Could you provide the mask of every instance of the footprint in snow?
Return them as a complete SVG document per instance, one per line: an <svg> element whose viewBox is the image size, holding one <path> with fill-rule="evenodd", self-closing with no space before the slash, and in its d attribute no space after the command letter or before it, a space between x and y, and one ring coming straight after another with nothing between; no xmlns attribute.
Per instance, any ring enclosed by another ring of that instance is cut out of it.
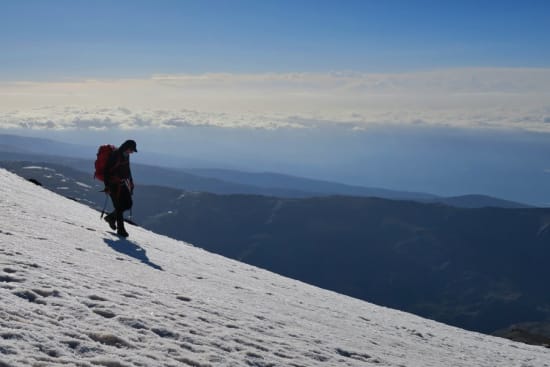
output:
<svg viewBox="0 0 550 367"><path fill-rule="evenodd" d="M109 310L105 309L94 309L93 312L105 318L106 318L110 319L115 317L116 315L115 313Z"/></svg>
<svg viewBox="0 0 550 367"><path fill-rule="evenodd" d="M27 290L18 290L20 291L13 292L13 294L32 303L42 304L44 305L47 303L43 300L41 298L40 300L38 295L31 291Z"/></svg>
<svg viewBox="0 0 550 367"><path fill-rule="evenodd" d="M61 297L61 295L59 291L58 290L46 289L33 289L32 291L42 297Z"/></svg>
<svg viewBox="0 0 550 367"><path fill-rule="evenodd" d="M336 348L336 352L340 355L344 357L364 362L368 362L374 364L378 364L382 363L380 360L369 355L368 354L350 351L340 348Z"/></svg>
<svg viewBox="0 0 550 367"><path fill-rule="evenodd" d="M107 299L97 295L92 295L88 296L88 298L95 301L98 301L105 302L109 300Z"/></svg>
<svg viewBox="0 0 550 367"><path fill-rule="evenodd" d="M102 344L116 347L117 348L134 348L130 343L121 338L117 336L112 334L98 333L91 333L87 335L91 339Z"/></svg>
<svg viewBox="0 0 550 367"><path fill-rule="evenodd" d="M178 334L169 330L165 328L154 328L150 330L160 337L165 338L177 339L178 338Z"/></svg>
<svg viewBox="0 0 550 367"><path fill-rule="evenodd" d="M21 278L17 278L11 275L0 275L0 284L1 282L10 283L21 283L25 281L25 279Z"/></svg>
<svg viewBox="0 0 550 367"><path fill-rule="evenodd" d="M149 330L149 327L143 322L137 319L131 318L117 318L118 322L125 326L130 327L134 329L143 330L141 329Z"/></svg>

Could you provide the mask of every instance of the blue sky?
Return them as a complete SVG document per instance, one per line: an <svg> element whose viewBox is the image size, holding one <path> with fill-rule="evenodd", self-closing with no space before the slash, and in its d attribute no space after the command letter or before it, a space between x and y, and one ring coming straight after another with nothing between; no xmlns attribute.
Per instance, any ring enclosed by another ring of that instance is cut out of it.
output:
<svg viewBox="0 0 550 367"><path fill-rule="evenodd" d="M0 77L13 80L64 77L95 76L116 77L141 76L159 73L332 71L349 70L371 72L397 72L454 67L547 67L550 62L550 5L548 1L468 0L463 1L333 0L318 0L286 1L282 0L110 1L57 0L51 1L8 0L0 2Z"/></svg>
<svg viewBox="0 0 550 367"><path fill-rule="evenodd" d="M550 146L550 0L200 0L127 0L0 0L0 132L50 137L95 145L136 137L141 152L158 152L237 169L269 170L349 183L447 195L479 193L546 205L550 202L550 157L542 147Z"/></svg>

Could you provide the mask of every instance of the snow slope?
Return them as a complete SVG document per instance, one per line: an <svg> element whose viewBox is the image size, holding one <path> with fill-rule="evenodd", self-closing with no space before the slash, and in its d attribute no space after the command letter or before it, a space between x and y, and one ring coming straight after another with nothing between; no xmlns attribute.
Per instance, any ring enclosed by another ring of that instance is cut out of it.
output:
<svg viewBox="0 0 550 367"><path fill-rule="evenodd" d="M124 241L113 234L95 211L30 183L4 170L0 170L0 208L2 217L0 230L0 366L193 366L295 366L500 366L537 367L550 366L550 349L525 345L451 327L409 314L381 307L317 288L222 257L140 228L129 226L130 238Z"/></svg>

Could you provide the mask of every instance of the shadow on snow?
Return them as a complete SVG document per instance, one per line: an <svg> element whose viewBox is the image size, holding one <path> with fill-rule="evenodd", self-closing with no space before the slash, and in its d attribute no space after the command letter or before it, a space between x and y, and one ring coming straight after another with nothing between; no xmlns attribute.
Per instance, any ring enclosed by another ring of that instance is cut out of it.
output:
<svg viewBox="0 0 550 367"><path fill-rule="evenodd" d="M139 246L132 242L126 239L121 238L116 240L105 238L104 241L106 244L114 250L125 255L132 257L149 266L157 270L163 271L162 267L151 262L147 256L145 250Z"/></svg>

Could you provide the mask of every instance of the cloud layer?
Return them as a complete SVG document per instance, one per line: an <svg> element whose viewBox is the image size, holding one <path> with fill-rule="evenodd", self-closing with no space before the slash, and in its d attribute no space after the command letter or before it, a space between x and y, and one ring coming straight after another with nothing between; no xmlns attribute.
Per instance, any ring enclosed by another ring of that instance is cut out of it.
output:
<svg viewBox="0 0 550 367"><path fill-rule="evenodd" d="M0 82L0 128L66 129L104 130L113 128L124 129L175 129L187 126L243 127L271 129L284 128L309 128L329 124L340 124L355 129L364 129L374 125L427 125L475 128L483 127L514 128L536 131L550 131L550 69L488 69L478 68L395 74L369 74L350 72L320 73L291 73L237 74L216 73L197 75L156 75L141 79L83 80L39 82Z"/></svg>

